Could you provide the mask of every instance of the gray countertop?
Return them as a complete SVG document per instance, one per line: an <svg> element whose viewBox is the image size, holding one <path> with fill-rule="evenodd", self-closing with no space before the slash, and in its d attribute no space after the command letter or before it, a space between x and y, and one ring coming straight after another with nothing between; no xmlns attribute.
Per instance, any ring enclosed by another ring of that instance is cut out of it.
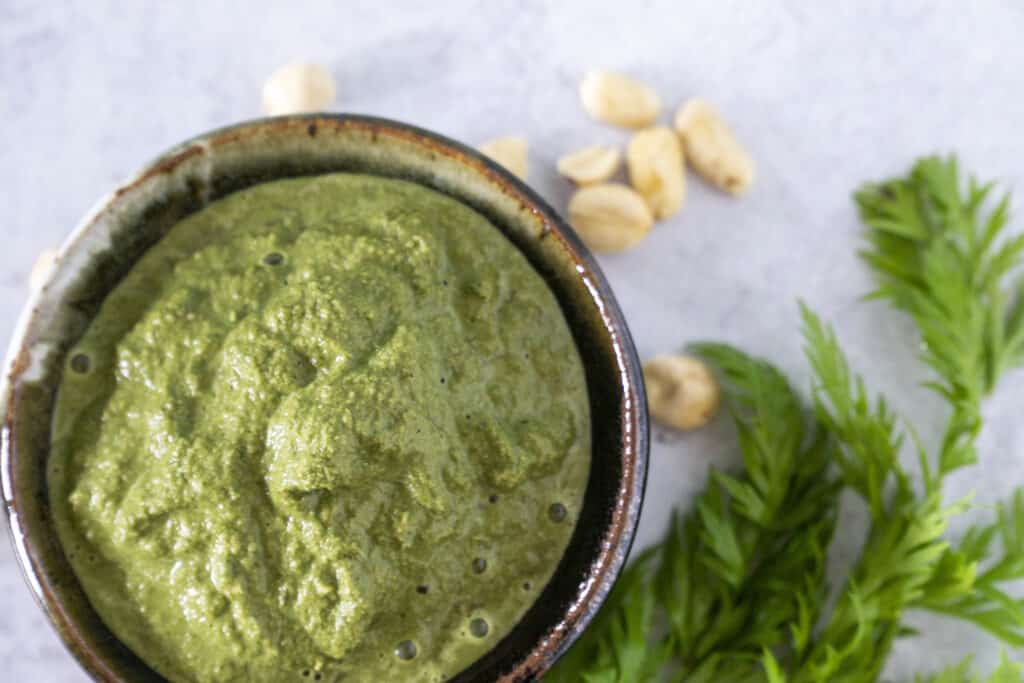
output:
<svg viewBox="0 0 1024 683"><path fill-rule="evenodd" d="M407 120L471 143L504 134L523 134L531 141L531 183L557 206L564 207L569 189L552 170L557 156L580 145L625 142L625 133L590 122L578 106L575 87L585 69L604 66L639 76L656 87L669 107L697 93L718 104L759 163L753 192L741 201L728 198L692 179L687 206L632 252L600 259L628 317L641 355L671 350L696 338L726 339L766 356L807 384L796 331L798 296L834 321L851 355L868 379L929 434L944 420L943 406L916 386L925 375L914 359L913 331L905 320L879 305L858 303L870 282L854 255L860 231L848 195L859 182L904 170L916 155L956 150L967 167L1012 189L1024 182L1024 91L1024 6L1015 0L967 2L691 2L403 2L153 2L0 0L0 173L4 219L0 274L0 338L8 339L27 291L26 277L39 250L59 243L96 199L159 151L195 133L259 114L259 92L264 78L280 64L302 57L328 64L338 79L338 109ZM0 681L81 681L86 679L52 633L21 579L6 537L0 543ZM724 423L695 434L657 438L639 543L657 539L673 506L684 505L703 484L709 463L731 463L733 447ZM1018 419L1024 388L1012 379L988 406L981 465L957 477L953 489L988 504L1024 481L1024 428ZM896 680L973 652L987 668L999 647L971 628L915 614L927 635L899 643L888 672ZM851 504L836 556L854 557L860 542L857 506Z"/></svg>

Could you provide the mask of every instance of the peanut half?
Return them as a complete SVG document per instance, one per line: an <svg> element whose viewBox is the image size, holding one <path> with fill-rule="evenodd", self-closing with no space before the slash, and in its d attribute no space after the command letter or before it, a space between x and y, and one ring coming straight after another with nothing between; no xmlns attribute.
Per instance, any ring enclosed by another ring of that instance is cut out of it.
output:
<svg viewBox="0 0 1024 683"><path fill-rule="evenodd" d="M714 376L705 364L698 359L687 356L658 356L644 363L643 370L649 410L656 420L670 427L685 430L695 429L705 425L713 418L720 401L720 390Z"/></svg>
<svg viewBox="0 0 1024 683"><path fill-rule="evenodd" d="M525 139L520 137L509 136L494 139L480 145L479 150L521 179L526 180L528 172L528 148Z"/></svg>
<svg viewBox="0 0 1024 683"><path fill-rule="evenodd" d="M580 85L580 96L584 109L594 118L603 122L629 128L638 128L650 125L656 120L661 108L660 100L655 91L646 85L622 75L601 71L591 71L585 76Z"/></svg>
<svg viewBox="0 0 1024 683"><path fill-rule="evenodd" d="M665 218L678 212L684 203L685 191L684 161L679 139L675 132L666 127L653 127L635 133L629 143L626 152L627 167L632 185L647 201L657 219Z"/></svg>
<svg viewBox="0 0 1024 683"><path fill-rule="evenodd" d="M560 174L579 185L587 185L606 181L615 174L621 164L621 154L618 149L604 146L590 146L563 156L557 161L557 169Z"/></svg>
<svg viewBox="0 0 1024 683"><path fill-rule="evenodd" d="M263 110L269 115L278 115L324 111L334 103L336 96L336 89L333 77L325 67L316 64L297 63L284 66L273 72L265 84L262 93Z"/></svg>
<svg viewBox="0 0 1024 683"><path fill-rule="evenodd" d="M734 195L743 194L754 180L754 162L737 140L718 112L704 100L692 99L683 105L676 114L675 127L682 138L686 157L688 161L700 175L721 189Z"/></svg>
<svg viewBox="0 0 1024 683"><path fill-rule="evenodd" d="M40 289L49 278L56 264L58 250L51 248L46 248L39 254L34 263L29 276L29 285L32 290Z"/></svg>
<svg viewBox="0 0 1024 683"><path fill-rule="evenodd" d="M588 246L598 252L616 252L628 249L639 243L650 230L654 220L650 209L643 197L627 186L615 183L601 183L580 188L569 201L568 211L571 224Z"/></svg>

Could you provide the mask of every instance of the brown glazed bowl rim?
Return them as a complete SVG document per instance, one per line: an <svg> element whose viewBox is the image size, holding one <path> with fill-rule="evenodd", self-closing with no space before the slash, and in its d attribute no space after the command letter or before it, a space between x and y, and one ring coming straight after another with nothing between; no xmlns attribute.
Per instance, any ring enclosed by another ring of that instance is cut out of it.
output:
<svg viewBox="0 0 1024 683"><path fill-rule="evenodd" d="M585 360L592 408L609 405L619 424L591 426L619 436L599 469L597 443L583 511L568 550L550 584L510 633L452 682L537 680L585 630L607 596L624 565L635 534L646 482L649 439L647 410L640 362L622 313L596 261L566 222L530 187L479 152L439 134L391 120L352 114L316 114L257 119L203 133L165 152L94 206L62 245L54 270L44 285L31 293L13 335L0 391L0 410L4 418L0 444L0 481L14 549L28 585L68 650L96 681L163 681L111 634L91 609L60 548L51 524L43 474L48 446L49 413L52 397L61 362L69 344L66 329L80 323L64 322L65 309L79 305L73 279L100 278L83 270L103 271L105 257L121 262L117 279L152 241L132 251L111 237L109 255L85 252L118 227L121 214L137 214L136 223L123 222L125 232L168 203L161 193L180 186L182 201L192 197L192 209L181 209L182 216L234 190L271 179L351 169L317 152L323 144L341 159L347 153L360 172L374 172L379 161L382 175L409 178L450 194L488 215L491 208L517 223L515 230L499 225L554 289ZM226 168L233 162L267 170L265 176L243 179ZM213 165L226 158L221 177L215 167L198 186L194 176L199 164ZM590 374L600 372L605 392L598 397ZM584 516L591 505L601 514L585 524ZM591 368L590 355L606 361L601 370ZM239 184L219 194L216 182ZM571 554L577 546L589 549L581 557ZM593 502L597 489L612 492Z"/></svg>

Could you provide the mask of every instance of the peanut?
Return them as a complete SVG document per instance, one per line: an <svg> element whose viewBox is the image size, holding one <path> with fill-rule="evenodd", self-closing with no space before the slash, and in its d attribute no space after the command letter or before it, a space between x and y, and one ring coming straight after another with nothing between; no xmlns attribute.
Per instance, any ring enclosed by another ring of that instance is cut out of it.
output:
<svg viewBox="0 0 1024 683"><path fill-rule="evenodd" d="M621 154L618 149L602 146L590 146L563 156L557 161L557 169L560 174L579 185L587 185L606 181L615 174L621 164Z"/></svg>
<svg viewBox="0 0 1024 683"><path fill-rule="evenodd" d="M600 252L618 252L635 246L647 235L653 224L653 214L643 197L625 185L613 183L602 183L579 188L570 200L568 210L571 224L589 247Z"/></svg>
<svg viewBox="0 0 1024 683"><path fill-rule="evenodd" d="M333 77L325 67L319 65L304 63L294 63L282 67L273 72L263 87L262 98L264 112L270 116L299 113L324 111L334 103L336 96L336 89Z"/></svg>
<svg viewBox="0 0 1024 683"><path fill-rule="evenodd" d="M657 219L665 218L678 212L684 203L685 190L684 162L679 139L675 132L666 127L653 127L634 134L627 147L626 160L632 185L647 201Z"/></svg>
<svg viewBox="0 0 1024 683"><path fill-rule="evenodd" d="M720 401L720 389L712 373L702 361L688 356L658 356L644 363L643 370L649 410L656 420L670 427L685 430L692 430L705 425L713 418Z"/></svg>
<svg viewBox="0 0 1024 683"><path fill-rule="evenodd" d="M686 158L700 175L721 189L733 195L743 194L754 180L754 162L737 140L718 112L704 100L694 99L684 104L677 113L675 119L675 128L682 137Z"/></svg>
<svg viewBox="0 0 1024 683"><path fill-rule="evenodd" d="M660 111L661 105L659 98L655 91L646 85L622 75L599 71L591 71L583 79L580 86L580 96L584 109L594 118L603 122L629 128L639 128L649 125L655 121Z"/></svg>
<svg viewBox="0 0 1024 683"><path fill-rule="evenodd" d="M36 259L31 270L29 277L29 285L32 290L40 289L47 280L55 267L58 253L56 249L49 248L43 250Z"/></svg>
<svg viewBox="0 0 1024 683"><path fill-rule="evenodd" d="M480 145L479 150L521 179L526 180L528 173L528 148L524 138L508 136L494 139Z"/></svg>

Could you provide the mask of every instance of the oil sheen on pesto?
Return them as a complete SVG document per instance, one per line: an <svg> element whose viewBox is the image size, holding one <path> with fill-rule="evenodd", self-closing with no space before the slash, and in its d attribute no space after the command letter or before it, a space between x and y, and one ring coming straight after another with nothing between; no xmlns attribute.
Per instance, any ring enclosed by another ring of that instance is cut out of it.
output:
<svg viewBox="0 0 1024 683"><path fill-rule="evenodd" d="M50 494L61 542L91 602L111 630L157 671L175 681L440 681L458 673L502 638L537 597L565 551L579 509L590 463L588 402L581 362L554 295L518 251L485 218L459 202L409 182L340 174L267 183L227 197L184 220L144 256L110 295L80 342L70 350L58 398L49 471Z"/></svg>

